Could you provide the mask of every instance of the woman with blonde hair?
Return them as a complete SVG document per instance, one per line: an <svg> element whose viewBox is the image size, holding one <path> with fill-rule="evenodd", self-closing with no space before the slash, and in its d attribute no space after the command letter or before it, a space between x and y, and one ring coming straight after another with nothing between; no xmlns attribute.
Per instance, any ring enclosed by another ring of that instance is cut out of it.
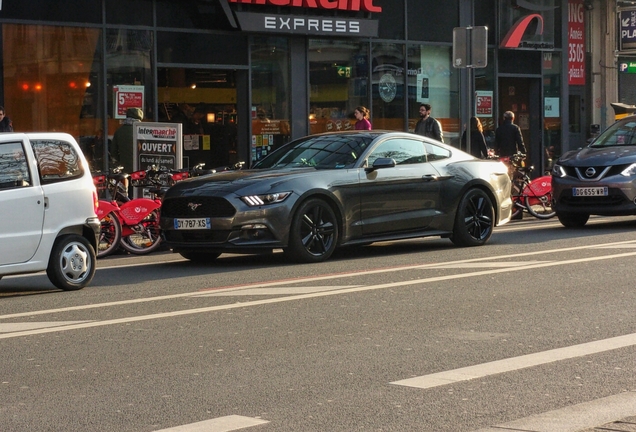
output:
<svg viewBox="0 0 636 432"><path fill-rule="evenodd" d="M369 109L363 106L358 106L354 111L354 115L357 120L355 124L355 130L371 130L372 126L369 120L368 121L369 115Z"/></svg>

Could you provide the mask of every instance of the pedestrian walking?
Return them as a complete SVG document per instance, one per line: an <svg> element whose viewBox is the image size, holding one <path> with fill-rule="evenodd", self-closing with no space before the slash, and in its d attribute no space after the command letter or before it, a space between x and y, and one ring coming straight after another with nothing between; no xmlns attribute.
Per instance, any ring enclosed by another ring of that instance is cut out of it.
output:
<svg viewBox="0 0 636 432"><path fill-rule="evenodd" d="M473 116L470 120L470 154L477 158L484 159L488 158L488 149L485 138L483 134L483 127L478 117ZM461 140L462 150L469 151L466 147L467 131L465 130L462 135Z"/></svg>
<svg viewBox="0 0 636 432"><path fill-rule="evenodd" d="M526 149L519 126L514 123L515 116L512 111L506 111L503 115L504 122L495 130L495 153L499 156L511 156L516 153L520 152L526 155Z"/></svg>
<svg viewBox="0 0 636 432"><path fill-rule="evenodd" d="M416 123L414 131L417 134L432 138L437 140L443 142L443 134L440 122L431 116L432 105L426 103L420 105L419 113L420 115L420 120Z"/></svg>
<svg viewBox="0 0 636 432"><path fill-rule="evenodd" d="M7 116L6 115L5 110L3 106L0 106L0 132L13 132L13 127L11 119Z"/></svg>
<svg viewBox="0 0 636 432"><path fill-rule="evenodd" d="M357 120L355 124L355 130L371 130L372 128L371 122L369 120L369 109L363 106L358 106L354 111L354 115Z"/></svg>

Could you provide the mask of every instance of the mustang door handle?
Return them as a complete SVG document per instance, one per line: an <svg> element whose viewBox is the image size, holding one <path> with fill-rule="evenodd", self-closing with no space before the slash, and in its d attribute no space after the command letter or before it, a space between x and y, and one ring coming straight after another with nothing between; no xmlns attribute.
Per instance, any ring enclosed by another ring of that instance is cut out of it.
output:
<svg viewBox="0 0 636 432"><path fill-rule="evenodd" d="M425 181L437 181L438 179L439 178L435 175L427 174L428 175L423 175L422 178Z"/></svg>

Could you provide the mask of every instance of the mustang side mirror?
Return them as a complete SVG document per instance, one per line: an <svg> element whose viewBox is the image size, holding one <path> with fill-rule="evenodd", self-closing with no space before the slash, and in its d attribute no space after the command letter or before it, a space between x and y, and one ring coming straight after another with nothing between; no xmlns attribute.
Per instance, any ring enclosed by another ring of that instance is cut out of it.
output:
<svg viewBox="0 0 636 432"><path fill-rule="evenodd" d="M372 167L365 167L365 171L368 173L374 171L378 169L389 168L391 168L396 166L396 161L392 158L379 158L374 161Z"/></svg>

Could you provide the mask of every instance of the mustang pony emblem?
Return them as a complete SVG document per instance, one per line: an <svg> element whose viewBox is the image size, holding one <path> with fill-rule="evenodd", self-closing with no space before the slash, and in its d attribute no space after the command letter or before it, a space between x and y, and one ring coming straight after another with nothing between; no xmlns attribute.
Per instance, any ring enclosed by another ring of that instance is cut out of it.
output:
<svg viewBox="0 0 636 432"><path fill-rule="evenodd" d="M199 203L188 203L188 209L189 207L191 211L194 211L203 204Z"/></svg>

